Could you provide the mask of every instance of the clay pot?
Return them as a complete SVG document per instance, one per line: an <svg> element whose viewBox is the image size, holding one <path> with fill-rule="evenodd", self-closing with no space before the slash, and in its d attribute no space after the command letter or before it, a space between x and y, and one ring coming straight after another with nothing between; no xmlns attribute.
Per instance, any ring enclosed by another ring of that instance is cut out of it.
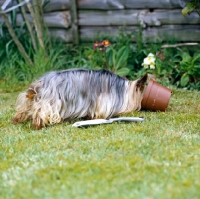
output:
<svg viewBox="0 0 200 199"><path fill-rule="evenodd" d="M142 103L141 105L143 110L160 111L165 111L168 105L172 92L171 90L159 84L155 81L152 79L151 78L148 84L144 93Z"/></svg>

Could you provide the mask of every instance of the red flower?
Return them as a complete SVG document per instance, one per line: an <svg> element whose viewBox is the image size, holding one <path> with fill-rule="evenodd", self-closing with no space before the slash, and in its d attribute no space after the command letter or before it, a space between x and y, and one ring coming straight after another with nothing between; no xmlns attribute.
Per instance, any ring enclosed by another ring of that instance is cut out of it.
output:
<svg viewBox="0 0 200 199"><path fill-rule="evenodd" d="M100 44L96 41L94 44L94 50L96 50L96 49L99 45Z"/></svg>
<svg viewBox="0 0 200 199"><path fill-rule="evenodd" d="M102 50L107 47L111 45L111 44L108 40L104 40L104 41L98 43L97 40L94 44L94 50L96 50L99 46L101 51Z"/></svg>

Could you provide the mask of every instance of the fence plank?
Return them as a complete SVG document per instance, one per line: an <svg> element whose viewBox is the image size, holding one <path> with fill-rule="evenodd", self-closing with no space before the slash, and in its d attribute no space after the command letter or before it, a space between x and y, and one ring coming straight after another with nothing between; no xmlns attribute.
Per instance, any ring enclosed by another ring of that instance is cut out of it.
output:
<svg viewBox="0 0 200 199"><path fill-rule="evenodd" d="M45 6L44 11L47 12L60 11L65 10L69 10L70 8L70 0L50 0L48 4Z"/></svg>
<svg viewBox="0 0 200 199"><path fill-rule="evenodd" d="M200 41L200 36L199 38L200 32L200 25L164 25L160 27L147 27L149 28L143 30L143 37L144 41L156 42L170 40L183 41L187 42L188 41ZM115 26L109 26L101 27L103 26L99 27L81 27L80 32L82 42L83 41L94 41L98 39L98 35L105 35L104 38L106 38L106 35L111 36L108 38L112 38L116 36L119 32L119 27ZM131 27L122 28L123 31L127 33L131 33L132 31L132 40L135 41L138 39L137 34L136 34L139 30L138 26L129 26Z"/></svg>
<svg viewBox="0 0 200 199"><path fill-rule="evenodd" d="M125 9L143 9L152 8L152 9L156 8L171 9L177 8L181 8L189 1L187 0L137 0L89 0L77 0L78 8L80 9L84 9L109 10L116 9L114 10ZM70 8L70 0L50 0L48 4L45 7L45 12L48 12L61 10L65 10ZM5 1L6 0L0 0L0 6L2 6ZM10 7L11 3L10 3L8 7Z"/></svg>
<svg viewBox="0 0 200 199"><path fill-rule="evenodd" d="M109 25L107 26L116 25L139 25L139 23L144 25L157 26L168 24L200 24L200 18L198 14L196 13L191 13L189 16L183 17L180 9L175 9L177 10L154 10L154 12L150 12L149 10L121 10L115 11L117 10L105 11L84 11L80 10L79 13L79 25L84 26L104 26Z"/></svg>
<svg viewBox="0 0 200 199"><path fill-rule="evenodd" d="M70 8L69 0L50 0L45 7L44 10L46 12L58 11L67 10ZM7 8L13 7L12 6L12 5L16 5L16 2L11 3L13 2L11 1L12 2L8 4ZM0 0L0 6L2 6L5 1L6 0Z"/></svg>
<svg viewBox="0 0 200 199"><path fill-rule="evenodd" d="M61 11L63 12L58 12L46 13L44 14L44 18L46 25L50 28L69 28L70 24L71 26L71 21L70 12L68 11ZM21 15L22 14L17 14L17 25L20 26L24 21L24 20ZM32 22L32 19L30 14L27 14L28 19ZM4 21L2 17L0 17L0 23L2 23Z"/></svg>
<svg viewBox="0 0 200 199"><path fill-rule="evenodd" d="M50 34L53 38L58 40L59 41L65 42L67 43L71 43L73 42L73 38L72 34L73 36L72 32L73 33L72 29L54 29L50 28L49 30Z"/></svg>
<svg viewBox="0 0 200 199"><path fill-rule="evenodd" d="M181 14L181 10L177 9L178 10L156 10L153 12L149 12L149 10L131 10L109 11L79 11L78 15L79 17L79 21L76 17L75 22L77 26L124 26L137 25L141 24L145 27L152 26L157 26L175 24L189 24L187 25L196 24L200 24L200 16L196 13L192 13L184 18ZM67 28L72 25L70 11L62 11L58 12L45 13L44 18L45 16L45 21L48 27L61 28ZM23 21L21 14L17 14L17 24L20 25ZM0 16L0 23L3 22L3 18ZM31 21L31 17L29 14L28 17Z"/></svg>
<svg viewBox="0 0 200 199"><path fill-rule="evenodd" d="M142 37L143 37L143 41L148 42L152 42L171 41L173 40L187 42L191 42L193 41L200 42L200 25L164 25L160 27L148 27L147 29L143 30ZM93 42L99 39L99 35L103 39L112 39L119 34L119 27L115 26L116 27L110 26L111 27L107 26L104 27L81 27L80 32L80 37L81 41L88 42ZM50 32L52 36L63 41L68 42L73 42L72 32L71 29L66 29L68 30L62 29L50 29ZM130 26L132 27L127 27L123 29L126 33L129 33L131 37L133 42L136 42L138 39L137 34L139 31L138 26Z"/></svg>
<svg viewBox="0 0 200 199"><path fill-rule="evenodd" d="M156 8L165 8L163 9L172 8L180 8L184 6L188 0L145 0L109 0L105 1L101 0L79 0L79 9L100 9L104 10L119 9L134 9Z"/></svg>

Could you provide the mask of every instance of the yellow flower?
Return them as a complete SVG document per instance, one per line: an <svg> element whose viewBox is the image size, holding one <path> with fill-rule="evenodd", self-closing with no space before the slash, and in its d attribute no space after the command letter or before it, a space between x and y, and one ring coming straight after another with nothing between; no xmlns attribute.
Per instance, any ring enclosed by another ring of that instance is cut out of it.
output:
<svg viewBox="0 0 200 199"><path fill-rule="evenodd" d="M150 69L155 69L155 63L150 63Z"/></svg>
<svg viewBox="0 0 200 199"><path fill-rule="evenodd" d="M146 68L150 67L150 69L155 69L155 59L156 61L154 54L150 53L149 54L144 60L142 64L142 67L143 65L145 69Z"/></svg>
<svg viewBox="0 0 200 199"><path fill-rule="evenodd" d="M103 43L104 46L107 47L111 44L108 40L104 40Z"/></svg>

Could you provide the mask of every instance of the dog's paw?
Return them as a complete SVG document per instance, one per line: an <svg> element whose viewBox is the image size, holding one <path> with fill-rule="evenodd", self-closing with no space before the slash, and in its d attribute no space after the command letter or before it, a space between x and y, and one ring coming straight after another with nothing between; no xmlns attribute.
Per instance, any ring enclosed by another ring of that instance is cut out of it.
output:
<svg viewBox="0 0 200 199"><path fill-rule="evenodd" d="M19 123L19 121L15 118L14 117L11 121L12 125L13 123L14 125Z"/></svg>

